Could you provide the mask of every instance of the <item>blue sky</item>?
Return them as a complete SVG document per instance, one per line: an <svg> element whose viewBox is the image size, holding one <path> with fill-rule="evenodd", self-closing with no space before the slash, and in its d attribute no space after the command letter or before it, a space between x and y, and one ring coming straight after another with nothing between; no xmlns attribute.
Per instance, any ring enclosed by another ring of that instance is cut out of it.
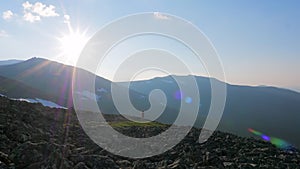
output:
<svg viewBox="0 0 300 169"><path fill-rule="evenodd" d="M288 88L300 91L300 80L299 76L300 68L300 1L295 0L281 1L233 1L229 0L225 1L195 1L156 0L117 1L113 0L78 0L52 1L48 0L38 1L28 0L28 2L21 0L2 0L0 4L1 19L0 20L0 60L4 60L13 58L18 59L26 59L36 56L43 57L71 64L72 61L68 60L61 55L61 44L59 38L69 33L68 25L65 21L70 22L73 29L87 32L85 37L90 37L97 31L106 24L120 17L141 12L158 12L167 13L178 16L190 21L206 34L213 44L218 52L224 67L227 82L235 84L260 85L270 85ZM42 10L38 10L39 5L44 5ZM25 10L24 4L29 4ZM68 14L69 18L63 16Z"/></svg>

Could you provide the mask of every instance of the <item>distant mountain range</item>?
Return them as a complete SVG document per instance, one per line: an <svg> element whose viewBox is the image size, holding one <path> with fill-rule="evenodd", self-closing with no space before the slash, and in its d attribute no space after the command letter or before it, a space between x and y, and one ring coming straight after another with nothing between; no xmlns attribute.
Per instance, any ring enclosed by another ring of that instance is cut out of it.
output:
<svg viewBox="0 0 300 169"><path fill-rule="evenodd" d="M300 136L299 132L300 124L300 93L285 89L261 86L257 87L241 86L227 84L227 97L225 109L222 119L218 127L219 130L233 133L244 136L249 136L248 128L253 128L266 134L284 139L291 143L300 147ZM13 64L8 64L0 66L0 94L15 98L38 98L50 101L65 107L72 107L72 94L71 90L72 84L72 78L75 67L64 65L60 63L40 58L33 58L31 59ZM178 86L172 76L168 76L147 80L130 82L130 98L134 106L141 111L149 108L150 106L148 95L154 89L159 89L165 92L167 100L166 108L162 115L157 120L164 123L172 123L177 116L178 111L180 107L180 100L174 98L174 93L179 90ZM118 113L111 99L111 85L117 85L121 87L126 83L114 83L97 75L95 82L95 94L90 91L76 91L75 93L87 100L93 97L97 99L102 111L108 114L116 114ZM195 76L196 81L199 88L200 96L200 108L195 127L202 127L208 112L210 106L211 96L210 80L217 80L205 77ZM94 74L81 69L76 69L76 72L80 72L89 76ZM186 76L179 76L180 83L184 83Z"/></svg>
<svg viewBox="0 0 300 169"><path fill-rule="evenodd" d="M12 59L8 60L0 61L0 66L7 65L15 64L18 63L23 62L23 60Z"/></svg>

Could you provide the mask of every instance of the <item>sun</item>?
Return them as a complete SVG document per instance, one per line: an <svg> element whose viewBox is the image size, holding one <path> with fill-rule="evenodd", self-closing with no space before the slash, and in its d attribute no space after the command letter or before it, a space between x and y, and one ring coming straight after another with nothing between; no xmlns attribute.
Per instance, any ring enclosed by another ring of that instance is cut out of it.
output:
<svg viewBox="0 0 300 169"><path fill-rule="evenodd" d="M81 52L88 40L88 39L85 32L82 32L78 30L79 31L71 31L67 34L64 34L59 38L58 39L60 43L61 55L67 63L74 64L77 60Z"/></svg>

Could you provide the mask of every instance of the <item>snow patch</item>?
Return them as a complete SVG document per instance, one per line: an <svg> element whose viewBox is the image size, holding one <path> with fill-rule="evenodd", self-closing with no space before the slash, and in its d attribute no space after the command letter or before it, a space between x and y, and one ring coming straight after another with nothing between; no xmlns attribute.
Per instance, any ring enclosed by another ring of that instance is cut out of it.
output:
<svg viewBox="0 0 300 169"><path fill-rule="evenodd" d="M59 108L66 109L68 108L59 105L53 102L46 100L36 98L37 101L43 105L48 107L55 108Z"/></svg>
<svg viewBox="0 0 300 169"><path fill-rule="evenodd" d="M25 101L31 103L40 103L44 106L52 108L59 108L66 109L68 108L59 105L55 103L50 101L37 98L33 99L29 98L18 98L20 99L10 98L13 100Z"/></svg>
<svg viewBox="0 0 300 169"><path fill-rule="evenodd" d="M25 98L22 98L18 99L12 99L14 100L25 101L31 103L38 103L38 101L34 99L28 99L30 98L23 99Z"/></svg>

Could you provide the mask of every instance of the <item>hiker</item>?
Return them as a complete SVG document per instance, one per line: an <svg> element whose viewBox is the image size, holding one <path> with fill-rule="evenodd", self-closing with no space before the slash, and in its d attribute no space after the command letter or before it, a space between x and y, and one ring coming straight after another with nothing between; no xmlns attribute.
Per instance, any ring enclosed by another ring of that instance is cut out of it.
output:
<svg viewBox="0 0 300 169"><path fill-rule="evenodd" d="M141 118L144 119L144 111L141 111Z"/></svg>

